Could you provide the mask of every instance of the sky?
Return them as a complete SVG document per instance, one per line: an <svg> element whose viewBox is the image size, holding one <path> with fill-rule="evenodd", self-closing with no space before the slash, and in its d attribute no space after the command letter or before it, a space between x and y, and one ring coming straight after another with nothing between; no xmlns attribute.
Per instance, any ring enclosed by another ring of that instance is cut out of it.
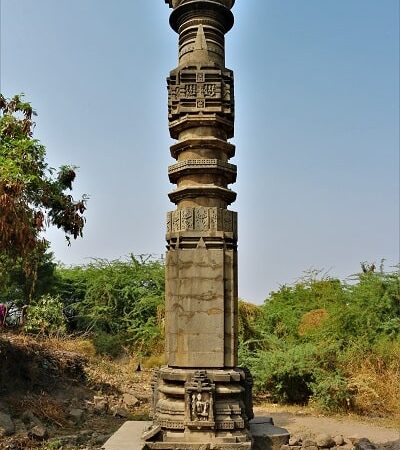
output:
<svg viewBox="0 0 400 450"><path fill-rule="evenodd" d="M399 0L237 0L234 7L235 25L226 38L226 66L235 71L236 118L234 143L238 149L232 162L238 165L238 182L231 188L238 193L238 199L230 208L239 212L239 297L259 304L280 285L293 283L309 270L319 269L341 279L360 271L360 261L379 262L384 258L387 269L399 262ZM167 178L167 166L173 163L168 148L173 142L168 134L166 77L177 65L177 36L168 25L169 9L163 0L1 0L0 91L8 97L23 91L38 113L35 135L47 148L47 159L52 168L68 163L79 167L73 195L89 194L85 236L68 247L62 232L52 229L47 233L57 260L67 264L86 264L93 258L115 259L132 254L152 254L159 257L165 252L165 214L174 208L166 196L173 188Z"/></svg>

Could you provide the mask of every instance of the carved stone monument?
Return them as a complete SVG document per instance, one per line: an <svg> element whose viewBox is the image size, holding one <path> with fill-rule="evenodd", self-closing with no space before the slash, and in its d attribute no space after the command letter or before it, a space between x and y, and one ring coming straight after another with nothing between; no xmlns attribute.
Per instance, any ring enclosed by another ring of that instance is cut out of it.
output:
<svg viewBox="0 0 400 450"><path fill-rule="evenodd" d="M177 208L167 214L166 303L166 347L167 365L157 372L153 381L153 426L143 435L149 449L250 449L252 444L248 422L253 418L251 394L252 380L249 372L237 366L238 302L237 295L237 213L227 209L237 196L228 186L236 181L236 166L228 162L235 155L235 146L227 142L234 135L234 91L233 72L225 67L225 34L233 27L234 20L231 10L235 0L165 0L172 10L169 24L179 35L179 64L168 77L168 110L170 135L177 141L171 148L171 155L177 162L169 167L169 179L177 187L168 196Z"/></svg>
<svg viewBox="0 0 400 450"><path fill-rule="evenodd" d="M252 377L248 370L237 367L238 309L237 286L237 214L227 208L237 196L228 186L236 181L236 166L227 162L235 155L235 147L228 142L234 131L234 93L233 72L225 67L224 35L232 28L234 22L231 10L235 0L164 0L173 9L169 24L179 35L179 64L168 77L168 96L169 126L171 137L177 141L171 148L171 155L177 162L169 167L169 178L177 187L168 195L177 208L167 214L166 301L166 347L167 365L156 371L153 380L153 422L127 421L104 445L104 450L146 450L153 449L176 450L278 450L290 440L287 430L274 426L271 417L259 417L253 420L252 395ZM145 432L139 437L139 431L145 426Z"/></svg>

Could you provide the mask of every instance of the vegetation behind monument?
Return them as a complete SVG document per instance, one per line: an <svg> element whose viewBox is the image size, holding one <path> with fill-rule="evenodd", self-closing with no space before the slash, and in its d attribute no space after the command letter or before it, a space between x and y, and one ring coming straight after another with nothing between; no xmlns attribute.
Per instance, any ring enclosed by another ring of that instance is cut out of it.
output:
<svg viewBox="0 0 400 450"><path fill-rule="evenodd" d="M18 96L8 101L0 97L0 199L0 302L23 306L31 302L24 331L41 334L83 334L90 336L98 353L115 357L124 352L133 353L142 357L162 354L164 327L164 261L132 256L124 261L94 260L86 265L67 268L56 264L41 233L50 223L64 230L68 236L81 236L84 221L85 199L76 201L64 192L71 188L75 173L72 167L62 167L56 177L45 161L45 148L32 137L32 107ZM348 283L329 277L320 277L314 272L291 286L284 286L269 295L261 307L241 301L239 307L241 363L247 365L253 373L258 394L274 401L304 404L308 402L329 411L355 411L361 413L400 416L400 284L399 271L385 272L382 267L380 271L366 270Z"/></svg>
<svg viewBox="0 0 400 450"><path fill-rule="evenodd" d="M46 163L46 149L38 140L33 138L34 123L33 118L36 114L31 105L23 100L23 96L17 95L8 100L0 94L0 255L2 271L0 275L0 288L10 284L12 277L3 269L14 265L14 276L18 271L18 267L22 268L26 281L24 288L25 292L24 304L29 303L34 290L38 267L45 258L44 255L48 247L48 243L42 234L48 226L55 225L65 232L67 240L81 236L85 220L83 215L86 208L86 197L76 201L67 191L72 190L72 184L76 176L74 166L62 166L57 172Z"/></svg>
<svg viewBox="0 0 400 450"><path fill-rule="evenodd" d="M400 415L400 280L398 271L386 272L382 271L357 274L349 283L328 277L320 277L315 273L306 276L291 286L282 286L278 291L271 293L261 307L241 301L239 306L240 334L240 361L252 368L257 394L270 400L284 403L311 404L325 411L353 411L363 414ZM164 269L163 261L132 256L124 261L95 260L86 266L55 268L53 286L63 303L65 322L69 333L90 333L98 353L114 357L124 352L133 353L142 358L161 355L163 347Z"/></svg>

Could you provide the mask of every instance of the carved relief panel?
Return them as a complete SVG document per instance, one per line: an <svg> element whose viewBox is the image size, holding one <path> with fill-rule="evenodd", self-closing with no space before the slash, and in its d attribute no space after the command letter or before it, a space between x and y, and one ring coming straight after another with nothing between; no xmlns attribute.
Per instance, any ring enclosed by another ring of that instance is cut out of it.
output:
<svg viewBox="0 0 400 450"><path fill-rule="evenodd" d="M233 120L234 113L233 90L233 72L227 69L223 70L204 68L204 70L186 69L173 71L167 80L168 84L168 97L169 117L170 121L176 120L182 115L188 114L211 113L220 113Z"/></svg>
<svg viewBox="0 0 400 450"><path fill-rule="evenodd" d="M237 234L237 212L226 210L221 208L213 207L195 207L193 208L183 208L167 213L167 233L176 233L186 231L221 231L234 233L235 237Z"/></svg>
<svg viewBox="0 0 400 450"><path fill-rule="evenodd" d="M214 412L215 406L215 384L210 381L207 377L207 371L196 371L191 380L185 383L185 425L191 428L215 428Z"/></svg>

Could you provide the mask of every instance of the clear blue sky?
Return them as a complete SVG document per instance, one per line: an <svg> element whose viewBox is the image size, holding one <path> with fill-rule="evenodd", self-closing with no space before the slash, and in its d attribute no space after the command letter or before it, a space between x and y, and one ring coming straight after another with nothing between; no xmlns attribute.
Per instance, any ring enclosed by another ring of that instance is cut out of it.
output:
<svg viewBox="0 0 400 450"><path fill-rule="evenodd" d="M232 207L239 212L239 295L259 303L281 284L294 282L308 268L322 268L342 278L358 271L360 261L377 261L386 257L388 267L399 261L399 0L237 0L234 11L237 22L227 38L227 66L235 71L236 89L236 133L238 181L233 187L238 193L238 200ZM170 140L167 127L167 98L165 76L177 65L177 37L168 24L169 9L162 0L1 0L1 91L9 96L23 91L38 112L36 135L47 147L49 163L54 167L69 162L80 167L75 193L89 193L90 199L84 239L75 242L68 248L61 233L54 229L48 233L56 258L67 264L88 262L87 257L117 258L129 254L151 253L160 255L164 250L165 212L173 208L166 197L171 188L167 176Z"/></svg>

